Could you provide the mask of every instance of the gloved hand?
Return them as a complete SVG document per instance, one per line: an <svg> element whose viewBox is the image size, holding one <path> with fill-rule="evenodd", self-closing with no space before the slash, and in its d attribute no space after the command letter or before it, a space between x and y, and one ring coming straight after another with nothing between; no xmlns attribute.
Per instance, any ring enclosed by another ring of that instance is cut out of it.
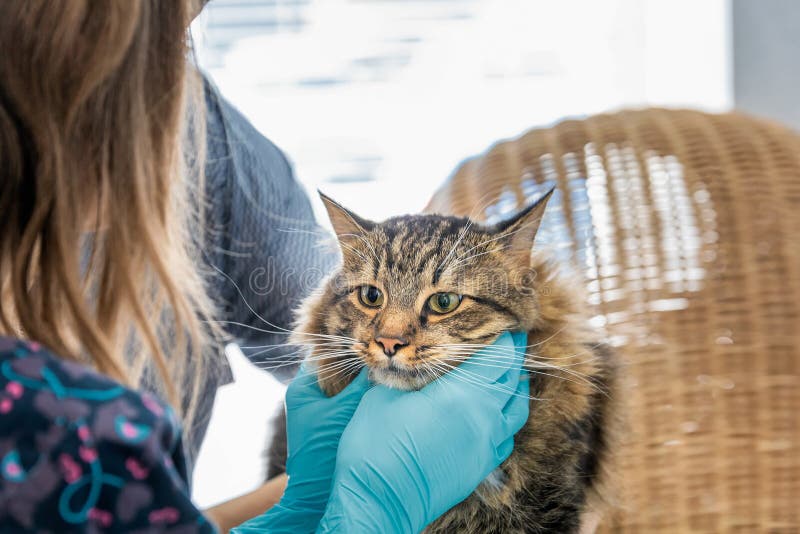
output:
<svg viewBox="0 0 800 534"><path fill-rule="evenodd" d="M316 372L305 362L287 389L286 396L288 455L287 463L288 485L280 502L264 514L246 522L231 532L239 534L260 533L311 533L315 531L324 511L329 495L340 437L369 385L366 368L342 391L333 397L327 397L318 385Z"/></svg>
<svg viewBox="0 0 800 534"><path fill-rule="evenodd" d="M494 344L479 351L442 378L415 392L407 392L376 386L366 393L341 438L330 500L317 533L417 533L449 509L466 498L512 451L514 435L528 419L529 383L527 372L521 372L527 340L526 333L505 333Z"/></svg>

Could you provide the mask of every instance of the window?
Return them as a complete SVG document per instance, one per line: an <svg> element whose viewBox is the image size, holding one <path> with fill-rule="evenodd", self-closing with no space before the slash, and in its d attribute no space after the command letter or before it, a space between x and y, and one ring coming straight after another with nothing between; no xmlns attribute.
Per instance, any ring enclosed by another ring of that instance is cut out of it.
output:
<svg viewBox="0 0 800 534"><path fill-rule="evenodd" d="M562 118L624 107L648 105L686 105L714 109L729 107L727 1L590 0L502 0L212 0L194 27L201 63L225 94L267 136L286 152L295 165L298 178L312 190L317 187L366 216L379 218L421 208L435 189L462 159L486 149L492 142Z"/></svg>

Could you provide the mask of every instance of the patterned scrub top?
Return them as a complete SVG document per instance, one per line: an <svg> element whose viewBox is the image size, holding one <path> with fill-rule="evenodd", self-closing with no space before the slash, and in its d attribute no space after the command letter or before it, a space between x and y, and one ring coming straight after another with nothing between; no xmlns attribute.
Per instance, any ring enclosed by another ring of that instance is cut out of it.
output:
<svg viewBox="0 0 800 534"><path fill-rule="evenodd" d="M0 337L0 532L138 532L203 533L216 532L215 528L191 502L178 422L173 411L151 394L132 391L86 367L59 359L35 343Z"/></svg>

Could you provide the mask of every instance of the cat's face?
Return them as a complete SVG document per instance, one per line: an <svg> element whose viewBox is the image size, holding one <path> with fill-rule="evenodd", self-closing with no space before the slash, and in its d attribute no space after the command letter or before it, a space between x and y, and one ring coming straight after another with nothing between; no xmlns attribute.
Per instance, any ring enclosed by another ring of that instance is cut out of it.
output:
<svg viewBox="0 0 800 534"><path fill-rule="evenodd" d="M369 367L372 381L401 389L417 389L453 368L481 346L491 343L505 330L531 329L537 318L537 304L534 292L535 273L529 270L531 246L549 195L507 223L493 226L482 226L467 219L429 215L404 216L377 223L364 220L323 196L344 256L341 268L327 283L321 296L308 312L314 317L306 324L306 331L345 339L318 342L317 354L325 354L326 347L342 350L342 343L349 344L348 355L357 357Z"/></svg>

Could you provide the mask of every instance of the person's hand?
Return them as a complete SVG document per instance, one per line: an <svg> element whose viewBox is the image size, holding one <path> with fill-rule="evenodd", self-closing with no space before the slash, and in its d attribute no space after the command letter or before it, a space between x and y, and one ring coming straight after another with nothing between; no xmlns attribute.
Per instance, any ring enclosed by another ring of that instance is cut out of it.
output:
<svg viewBox="0 0 800 534"><path fill-rule="evenodd" d="M527 340L525 333L504 334L492 345L482 349L449 373L415 393L375 386L366 393L341 438L330 500L317 533L417 533L442 514L467 497L513 450L513 435L524 425L529 413L529 381L527 373L521 371Z"/></svg>
<svg viewBox="0 0 800 534"><path fill-rule="evenodd" d="M288 456L287 463L288 484L282 499L266 513L247 522L232 531L236 533L275 532L309 533L314 532L323 514L328 499L335 466L337 449L341 435L369 385L365 368L343 391L332 397L327 397L318 385L316 372L305 362L286 391Z"/></svg>

